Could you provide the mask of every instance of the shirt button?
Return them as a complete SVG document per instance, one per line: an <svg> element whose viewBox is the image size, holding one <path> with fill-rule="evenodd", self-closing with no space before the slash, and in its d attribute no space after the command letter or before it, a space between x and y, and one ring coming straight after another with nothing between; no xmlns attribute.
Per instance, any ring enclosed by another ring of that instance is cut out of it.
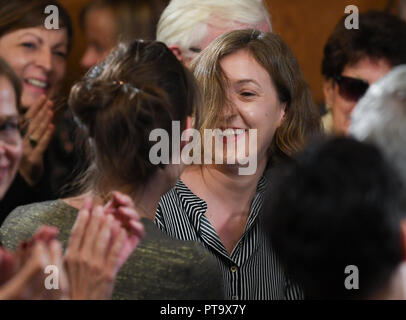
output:
<svg viewBox="0 0 406 320"><path fill-rule="evenodd" d="M234 295L233 297L232 295L232 300L238 300L238 296Z"/></svg>
<svg viewBox="0 0 406 320"><path fill-rule="evenodd" d="M233 266L230 268L231 272L235 273L237 271L237 267L235 266Z"/></svg>

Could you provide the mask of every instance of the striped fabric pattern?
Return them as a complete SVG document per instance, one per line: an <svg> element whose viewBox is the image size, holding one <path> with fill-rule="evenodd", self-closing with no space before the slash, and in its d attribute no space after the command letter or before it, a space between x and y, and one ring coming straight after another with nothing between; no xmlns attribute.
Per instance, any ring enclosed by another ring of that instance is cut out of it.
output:
<svg viewBox="0 0 406 320"><path fill-rule="evenodd" d="M204 245L217 259L223 276L226 299L235 300L265 300L302 299L302 294L298 287L292 284L286 276L278 260L269 245L264 233L260 227L261 219L260 213L267 181L263 176L259 181L256 194L252 203L250 213L244 233L230 255L229 255L213 227L205 215L207 208L206 202L195 195L181 180L167 193L161 199L156 213L155 222L160 229L169 235L178 239L197 241Z"/></svg>

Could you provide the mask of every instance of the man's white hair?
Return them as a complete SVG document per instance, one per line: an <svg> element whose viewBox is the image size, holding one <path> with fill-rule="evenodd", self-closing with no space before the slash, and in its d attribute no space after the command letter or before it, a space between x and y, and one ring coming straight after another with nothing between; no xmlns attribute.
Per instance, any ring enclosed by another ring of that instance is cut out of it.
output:
<svg viewBox="0 0 406 320"><path fill-rule="evenodd" d="M261 0L172 0L163 12L158 23L157 32L157 40L163 42L167 45L177 45L186 53L188 49L199 44L202 39L206 36L208 30L207 25L208 22L213 23L217 20L222 28L225 22L247 24L251 26L258 26L265 21L269 26L270 32L272 29L269 13Z"/></svg>
<svg viewBox="0 0 406 320"><path fill-rule="evenodd" d="M367 93L359 102L352 113L351 117L350 134L357 139L377 145L387 158L398 171L406 186L406 64L395 68L388 74L370 87Z"/></svg>

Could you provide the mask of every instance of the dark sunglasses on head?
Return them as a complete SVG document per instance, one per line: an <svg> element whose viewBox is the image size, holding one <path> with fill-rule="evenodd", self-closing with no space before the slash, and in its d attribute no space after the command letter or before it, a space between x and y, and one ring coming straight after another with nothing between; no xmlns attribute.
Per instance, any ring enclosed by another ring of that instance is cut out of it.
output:
<svg viewBox="0 0 406 320"><path fill-rule="evenodd" d="M369 85L366 81L359 79L350 77L342 76L338 76L334 78L339 87L339 94L347 100L356 102L365 94L369 87Z"/></svg>

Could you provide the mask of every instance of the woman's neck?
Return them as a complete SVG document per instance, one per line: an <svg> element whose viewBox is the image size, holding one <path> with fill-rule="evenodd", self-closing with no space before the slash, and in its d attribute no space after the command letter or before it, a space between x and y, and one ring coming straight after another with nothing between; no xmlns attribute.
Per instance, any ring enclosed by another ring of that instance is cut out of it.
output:
<svg viewBox="0 0 406 320"><path fill-rule="evenodd" d="M263 174L266 164L266 162L258 165L255 175L238 175L238 171L234 170L228 170L220 166L198 166L188 167L181 176L182 181L199 197L205 200L218 198L216 202L222 203L230 209L230 213L234 212L249 211L252 201L255 195L258 183Z"/></svg>
<svg viewBox="0 0 406 320"><path fill-rule="evenodd" d="M113 187L109 189L105 188L99 188L99 191L93 190L82 194L78 196L62 199L67 204L79 210L81 209L85 197L90 196L94 199L94 203L104 206L110 198L109 194L113 191L118 191L131 197L137 211L142 217L147 218L153 221L155 219L155 215L161 196L170 189L165 180L165 178L160 175L156 174L146 183L144 185L135 187L127 184L117 184Z"/></svg>

